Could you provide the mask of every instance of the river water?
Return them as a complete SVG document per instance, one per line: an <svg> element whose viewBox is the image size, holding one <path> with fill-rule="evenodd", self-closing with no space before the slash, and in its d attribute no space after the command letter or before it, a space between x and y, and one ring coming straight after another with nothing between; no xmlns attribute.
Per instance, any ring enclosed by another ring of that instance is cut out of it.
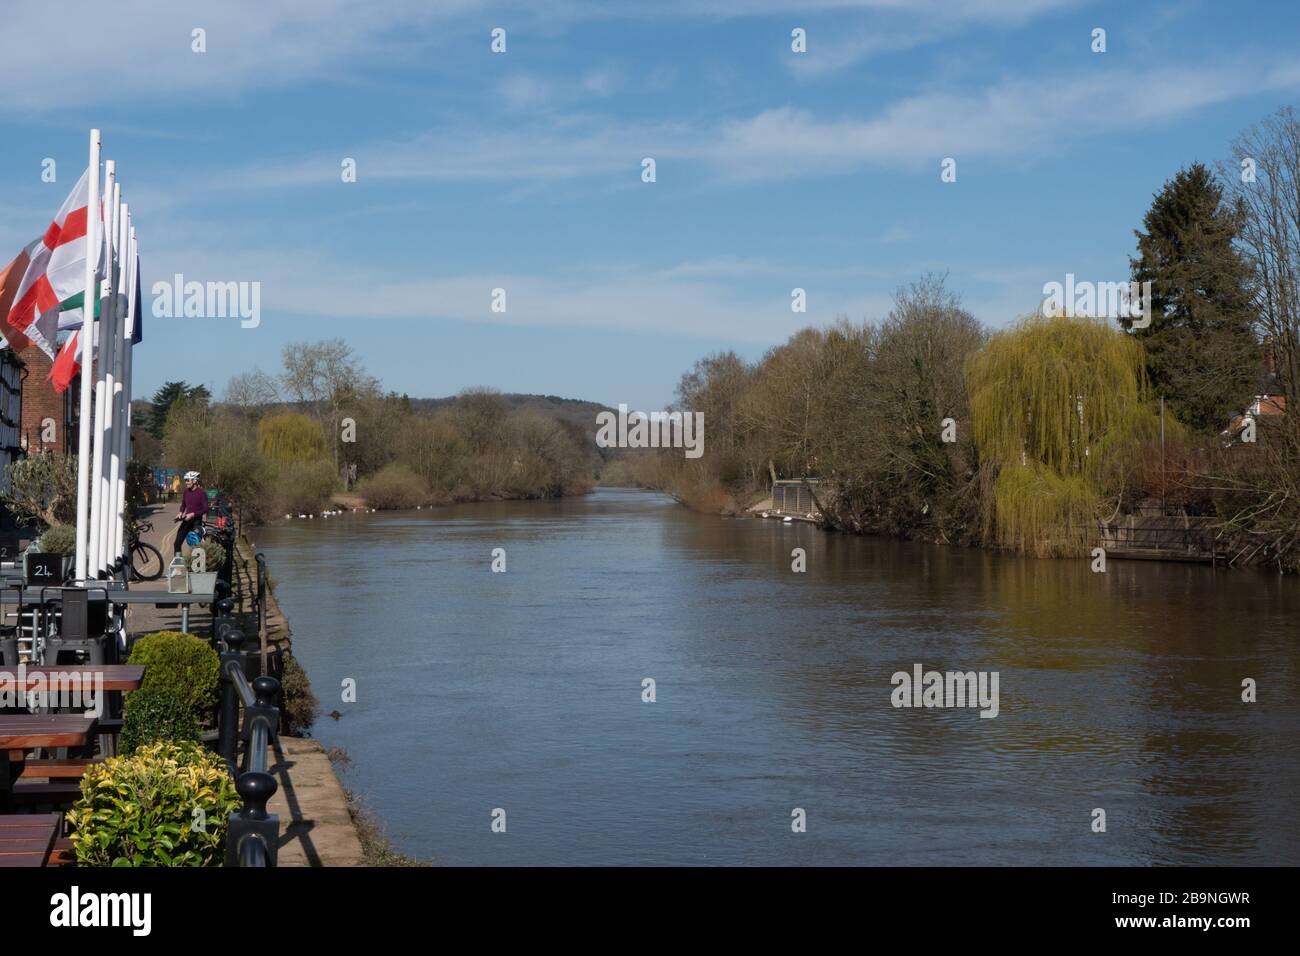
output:
<svg viewBox="0 0 1300 956"><path fill-rule="evenodd" d="M1193 565L1113 561L1099 574L1085 561L1043 561L913 543L825 534L806 524L699 516L652 492L602 488L591 496L557 501L511 502L288 521L254 531L293 629L293 645L327 711L313 733L352 755L343 782L363 794L399 849L444 864L1300 864L1300 581ZM979 708L895 708L893 674L922 670L998 672L998 716L982 719ZM1257 703L1242 702L1244 678L1257 682ZM794 548L806 549L807 571L791 571ZM356 703L340 701L348 677L356 681ZM505 550L506 572L490 571L496 548ZM505 833L492 832L496 810L504 811ZM806 832L793 832L800 809Z"/></svg>

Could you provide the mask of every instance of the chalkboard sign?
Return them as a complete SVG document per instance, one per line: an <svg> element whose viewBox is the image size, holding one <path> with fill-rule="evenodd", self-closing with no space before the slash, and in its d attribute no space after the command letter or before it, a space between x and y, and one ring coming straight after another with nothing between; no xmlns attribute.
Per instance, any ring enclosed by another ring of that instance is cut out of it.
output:
<svg viewBox="0 0 1300 956"><path fill-rule="evenodd" d="M29 553L25 557L25 576L29 586L37 586L41 585L54 586L61 585L63 581L63 555L51 553Z"/></svg>
<svg viewBox="0 0 1300 956"><path fill-rule="evenodd" d="M21 547L19 539L17 535L12 533L0 533L0 562L16 562L21 552Z"/></svg>

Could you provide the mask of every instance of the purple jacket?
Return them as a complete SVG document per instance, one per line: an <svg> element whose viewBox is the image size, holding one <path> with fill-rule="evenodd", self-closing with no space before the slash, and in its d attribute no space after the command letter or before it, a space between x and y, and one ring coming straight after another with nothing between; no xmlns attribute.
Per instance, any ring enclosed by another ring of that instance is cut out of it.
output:
<svg viewBox="0 0 1300 956"><path fill-rule="evenodd" d="M180 514L189 514L200 517L208 512L209 504L207 494L205 490L201 488L187 489L183 492L180 510Z"/></svg>

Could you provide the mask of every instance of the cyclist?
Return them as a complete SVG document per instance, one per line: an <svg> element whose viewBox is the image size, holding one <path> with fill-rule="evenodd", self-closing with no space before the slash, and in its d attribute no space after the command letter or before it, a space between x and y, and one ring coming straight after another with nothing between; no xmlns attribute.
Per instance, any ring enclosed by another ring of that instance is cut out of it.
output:
<svg viewBox="0 0 1300 956"><path fill-rule="evenodd" d="M203 515L208 511L209 504L207 493L199 483L200 475L198 471L189 471L184 474L184 490L181 497L180 511L174 520L180 522L175 538L174 553L179 555L190 531L197 530L201 536Z"/></svg>

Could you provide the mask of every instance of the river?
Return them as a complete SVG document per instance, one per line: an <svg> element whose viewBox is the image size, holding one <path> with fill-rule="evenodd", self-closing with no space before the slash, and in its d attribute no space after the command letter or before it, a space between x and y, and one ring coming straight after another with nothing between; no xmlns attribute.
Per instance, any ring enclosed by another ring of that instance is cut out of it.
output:
<svg viewBox="0 0 1300 956"><path fill-rule="evenodd" d="M1300 581L1193 565L1111 561L1103 574L1086 562L1021 559L972 550L826 534L807 524L703 516L650 492L602 488L590 496L286 521L253 531L293 630L293 646L326 710L313 733L352 755L344 783L363 794L399 849L444 864L1114 864L1300 864L1300 627ZM894 673L925 669L998 673L998 710L894 707ZM806 549L807 571L791 571L794 548ZM1244 678L1256 681L1258 702L1242 702ZM356 703L339 699L347 678L356 681ZM490 571L496 548L505 549L505 573ZM495 810L504 810L505 833L492 831Z"/></svg>

